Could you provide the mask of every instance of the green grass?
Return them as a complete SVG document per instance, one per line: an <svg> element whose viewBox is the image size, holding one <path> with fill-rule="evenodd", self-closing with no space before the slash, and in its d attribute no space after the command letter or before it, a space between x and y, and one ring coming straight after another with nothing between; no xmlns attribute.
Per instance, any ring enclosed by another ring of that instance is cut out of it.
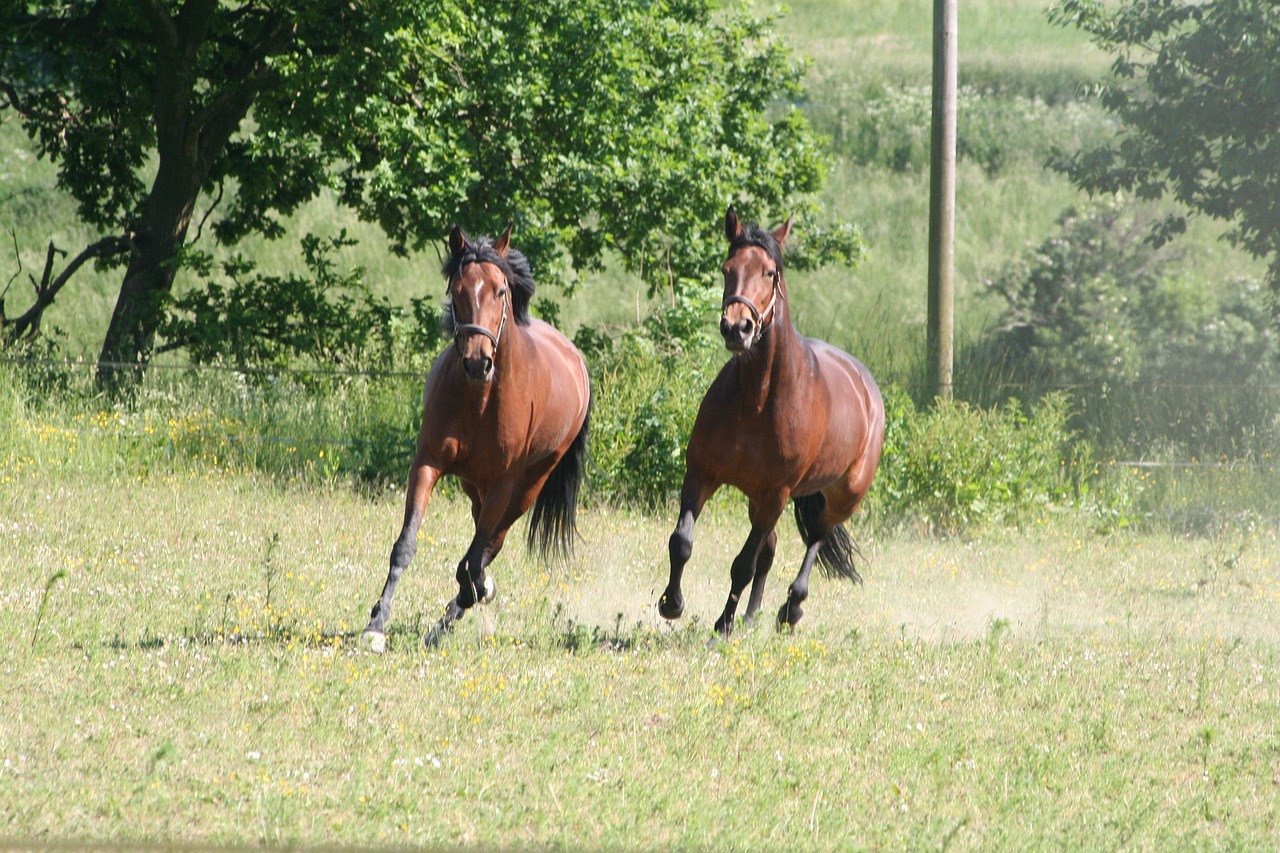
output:
<svg viewBox="0 0 1280 853"><path fill-rule="evenodd" d="M686 583L687 619L671 627L656 617L673 517L586 506L576 560L549 567L512 545L494 565L499 601L466 619L438 651L422 651L419 638L454 592L453 568L471 533L467 509L445 489L432 506L417 559L400 586L387 655L363 654L354 640L382 583L401 511L399 460L369 459L382 479L352 487L349 441L412 435L417 383L371 387L359 379L313 380L315 394L201 376L151 381L134 409L76 396L22 396L6 374L0 397L0 669L9 703L0 724L0 837L21 843L150 842L245 845L873 849L1274 847L1280 604L1276 518L1259 513L1278 483L1273 471L1130 471L1145 491L1160 518L1101 537L1086 518L1060 516L1045 526L936 541L878 527L874 512L852 525L869 559L861 589L816 579L799 634L776 634L766 622L724 644L706 644L727 592L728 564L747 532L740 498L716 499L699 523ZM788 274L799 327L858 353L884 381L911 382L922 362L927 194L925 171L857 164L835 150L824 214L861 224L869 252L859 269ZM833 136L869 94L929 84L930 3L804 1L779 25L813 61L810 116ZM1055 216L1079 195L1025 151L994 172L962 160L958 195L958 339L973 340L993 315L980 282L1053 232ZM1037 97L1056 110L1109 62L1071 31L1047 27L1039 3L981 0L960 6L961 82L1003 109ZM0 124L0 221L13 226L23 268L5 301L13 314L50 241L73 252L93 240L12 123ZM296 237L347 227L363 239L343 260L365 268L374 291L400 301L441 291L437 257L393 258L384 239L322 199L298 213L285 244L245 243L267 273L296 270ZM64 292L47 322L66 330L64 354L95 357L113 303L118 274L84 270ZM616 265L563 304L565 324L634 325L654 304ZM1189 236L1181 279L1206 288L1258 270L1200 222ZM765 607L775 610L802 552L787 520ZM1044 133L1008 124L1037 153ZM1052 111L1045 126L1073 133L1072 118Z"/></svg>
<svg viewBox="0 0 1280 853"><path fill-rule="evenodd" d="M399 496L361 499L346 489L299 488L218 472L111 478L55 472L26 475L0 489L0 665L10 701L0 725L0 772L6 803L0 836L17 839L255 845L656 847L789 848L1263 847L1274 841L1277 683L1280 576L1274 527L1201 538L1079 535L1071 526L975 540L878 539L856 525L870 561L862 589L817 579L800 633L778 635L766 624L707 647L727 587L727 565L746 529L740 506L714 505L699 523L686 583L687 620L673 630L655 616L671 520L593 509L582 517L584 540L572 565L550 568L510 547L494 565L499 601L465 620L439 650L423 652L418 638L455 590L451 568L470 533L465 507L444 499L433 503L418 557L400 587L387 655L362 654L353 639L381 585L399 517ZM786 524L767 606L776 608L801 548Z"/></svg>

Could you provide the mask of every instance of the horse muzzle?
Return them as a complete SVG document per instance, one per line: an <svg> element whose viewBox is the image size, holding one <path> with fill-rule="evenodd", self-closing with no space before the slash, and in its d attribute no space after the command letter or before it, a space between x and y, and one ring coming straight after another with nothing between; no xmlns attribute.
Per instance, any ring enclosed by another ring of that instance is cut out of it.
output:
<svg viewBox="0 0 1280 853"><path fill-rule="evenodd" d="M463 357L463 363L464 371L471 382L479 384L484 384L492 381L494 374L494 363L492 358L485 355L474 357Z"/></svg>
<svg viewBox="0 0 1280 853"><path fill-rule="evenodd" d="M494 373L498 342L498 335L479 325L473 324L459 325L455 330L455 345L463 362L464 372L472 383L483 384L492 381ZM502 328L500 324L499 334Z"/></svg>
<svg viewBox="0 0 1280 853"><path fill-rule="evenodd" d="M752 319L744 318L733 322L727 316L722 316L720 323L720 332L729 351L736 353L742 353L750 350L756 339L756 325Z"/></svg>

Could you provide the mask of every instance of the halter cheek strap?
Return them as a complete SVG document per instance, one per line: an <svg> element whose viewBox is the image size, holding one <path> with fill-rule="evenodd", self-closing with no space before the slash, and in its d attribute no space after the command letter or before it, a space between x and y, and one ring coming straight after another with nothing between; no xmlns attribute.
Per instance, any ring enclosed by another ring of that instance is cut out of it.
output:
<svg viewBox="0 0 1280 853"><path fill-rule="evenodd" d="M775 275L773 279L772 297L768 306L761 312L749 298L738 294L727 295L722 302L722 316L731 304L738 303L744 304L748 309L758 329L764 330L766 316L772 315L780 294L779 281L781 275Z"/></svg>

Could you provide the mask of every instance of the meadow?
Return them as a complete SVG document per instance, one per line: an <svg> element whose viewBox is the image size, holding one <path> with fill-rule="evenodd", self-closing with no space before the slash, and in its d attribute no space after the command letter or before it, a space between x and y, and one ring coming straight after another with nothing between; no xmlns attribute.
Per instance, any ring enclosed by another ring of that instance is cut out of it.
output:
<svg viewBox="0 0 1280 853"><path fill-rule="evenodd" d="M1144 468L1124 460L1182 460L1183 445L1052 461L1055 490L1004 514L994 492L970 495L959 523L895 512L909 448L896 447L853 530L866 558L861 588L816 577L799 631L779 634L767 618L719 643L710 628L727 594L729 561L747 533L741 497L722 493L700 519L685 584L686 618L672 625L657 616L675 510L660 492L638 502L604 476L625 469L635 441L600 402L597 468L579 518L582 538L568 563L543 564L512 542L493 567L499 595L431 651L420 640L457 588L451 576L471 532L467 506L446 485L431 506L416 559L399 588L386 654L362 651L358 635L380 590L401 515L404 459L420 409L418 362L401 375L187 372L168 356L133 401L96 397L82 368L0 366L0 666L8 708L0 720L0 846L158 845L354 848L1094 849L1271 848L1280 843L1280 547L1274 455L1193 468ZM812 60L807 114L832 140L824 214L859 224L867 251L858 267L788 273L799 327L854 351L902 401L922 374L927 190L929 3L799 0L777 26ZM1072 31L1048 27L1038 2L975 0L960 5L963 97L957 259L959 344L973 347L1000 309L984 282L1052 234L1060 213L1086 200L1043 163L1052 144L1077 145L1113 128L1080 93L1109 63ZM396 303L440 291L437 257L393 258L379 235L323 198L300 212L281 244L251 241L241 248L272 273L298 266L294 236L346 227L362 241L340 257ZM39 268L47 240L71 250L90 241L12 123L0 124L0 215L11 216L24 272ZM680 462L670 401L721 354L709 319L704 346L598 378L598 389L651 418L655 478ZM568 298L548 287L567 332L593 327L618 344L666 304L616 265ZM114 275L83 270L47 318L62 357L93 359L113 303ZM1259 264L1218 241L1219 225L1193 221L1175 277L1182 290L1215 294L1259 273ZM903 420L942 455L1036 421L1017 412L993 423L962 407L951 421ZM1018 489L1025 458L997 447L988 472L949 468L950 487ZM803 551L786 519L764 614L775 611ZM957 377L959 387L1000 382L986 375Z"/></svg>
<svg viewBox="0 0 1280 853"><path fill-rule="evenodd" d="M399 501L361 498L344 488L294 488L241 475L204 472L112 481L54 474L26 477L0 491L0 664L10 705L0 724L0 781L6 793L0 837L12 839L296 846L402 847L751 848L781 843L797 849L1268 847L1277 841L1280 569L1275 529L1240 529L1195 539L1126 532L1103 538L1069 526L949 540L859 535L868 558L863 588L818 579L800 631L780 634L764 623L713 643L710 623L724 599L728 561L743 533L740 506L716 504L698 527L684 624L663 625L652 607L665 579L666 519L601 508L585 514L576 559L550 567L509 548L495 566L500 596L430 652L418 640L454 590L451 567L467 537L466 507L450 499L435 502L418 557L402 585L386 655L361 652L355 637L382 582ZM799 541L784 535L769 601L774 607L800 557Z"/></svg>

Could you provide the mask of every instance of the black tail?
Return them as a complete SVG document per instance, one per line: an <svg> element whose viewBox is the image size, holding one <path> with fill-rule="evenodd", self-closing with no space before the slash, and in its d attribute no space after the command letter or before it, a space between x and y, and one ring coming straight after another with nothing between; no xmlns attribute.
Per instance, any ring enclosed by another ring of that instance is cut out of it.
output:
<svg viewBox="0 0 1280 853"><path fill-rule="evenodd" d="M588 402L587 415L578 434L565 455L561 458L544 484L533 507L528 530L528 548L548 558L564 559L571 556L576 535L576 513L577 501L588 458L588 437L593 399L593 393Z"/></svg>
<svg viewBox="0 0 1280 853"><path fill-rule="evenodd" d="M860 584L863 580L854 565L854 558L862 559L861 551L842 523L828 531L818 553L818 562L827 577L844 578ZM801 536L807 547L813 545L820 537L821 518L826 502L824 495L820 492L811 495L793 498L795 518Z"/></svg>

